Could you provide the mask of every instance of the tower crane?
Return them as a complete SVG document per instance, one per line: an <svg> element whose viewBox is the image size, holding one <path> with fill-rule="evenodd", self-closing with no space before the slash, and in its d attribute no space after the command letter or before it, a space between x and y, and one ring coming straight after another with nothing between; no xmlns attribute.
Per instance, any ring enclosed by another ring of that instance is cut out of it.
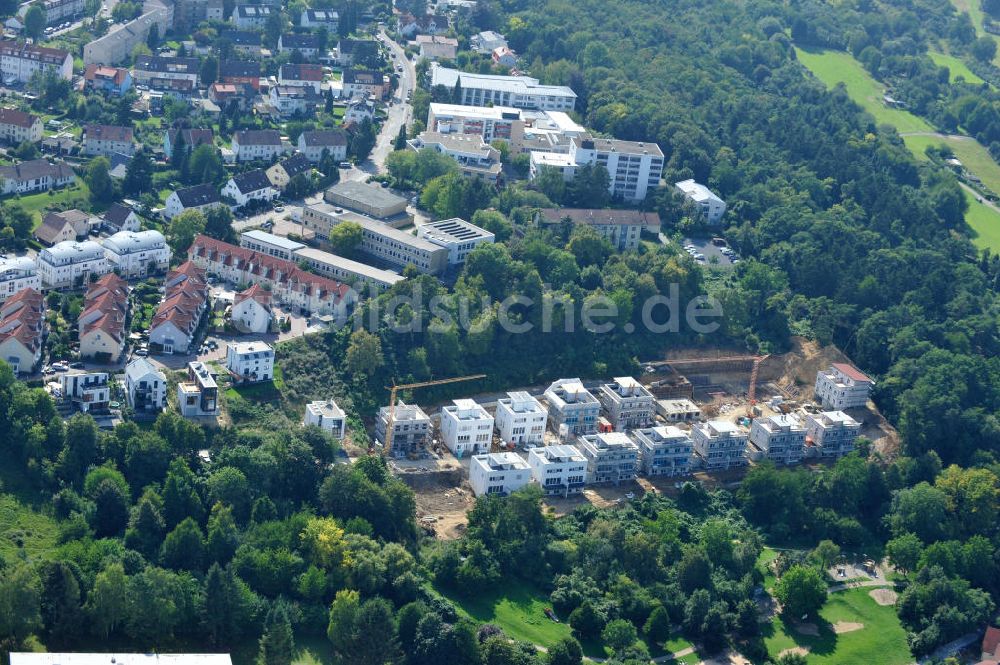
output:
<svg viewBox="0 0 1000 665"><path fill-rule="evenodd" d="M383 444L382 456L386 457L392 449L394 417L394 413L397 395L398 391L453 383L485 378L486 374L476 374L466 376L456 377L406 384L387 386L386 388L390 390L390 396L389 409L386 426L385 440Z"/></svg>

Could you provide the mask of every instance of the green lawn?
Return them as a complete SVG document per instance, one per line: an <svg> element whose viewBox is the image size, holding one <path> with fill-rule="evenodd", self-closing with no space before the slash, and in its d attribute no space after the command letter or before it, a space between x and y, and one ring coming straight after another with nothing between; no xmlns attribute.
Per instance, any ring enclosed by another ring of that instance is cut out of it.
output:
<svg viewBox="0 0 1000 665"><path fill-rule="evenodd" d="M52 211L59 211L75 207L79 207L85 210L89 209L89 191L85 183L79 177L73 186L59 190L55 190L51 193L45 192L12 198L4 199L3 204L17 204L35 215L34 227L39 226L45 213Z"/></svg>
<svg viewBox="0 0 1000 665"><path fill-rule="evenodd" d="M809 648L810 654L808 658L809 665L835 665L877 662L881 665L905 665L913 661L906 642L905 632L900 624L894 606L879 606L869 595L870 589L862 588L833 593L821 613L822 621L818 624L819 636L803 635L780 617L775 618L769 628L765 630L765 642L772 657L777 657L782 651L795 647ZM864 628L836 635L832 625L838 622L851 622L864 624Z"/></svg>
<svg viewBox="0 0 1000 665"><path fill-rule="evenodd" d="M1000 215L984 204L978 202L975 196L966 190L965 196L969 206L966 216L966 221L971 230L970 237L977 248L989 248L994 251L1000 251Z"/></svg>
<svg viewBox="0 0 1000 665"><path fill-rule="evenodd" d="M960 76L967 82L976 85L984 83L983 79L972 72L962 60L954 56L944 54L939 52L929 51L928 56L939 66L943 66L949 68L949 82L955 82L956 78Z"/></svg>
<svg viewBox="0 0 1000 665"><path fill-rule="evenodd" d="M777 558L779 553L778 551L768 547L764 547L757 561L757 565L763 573L764 579L764 588L768 590L772 590L776 582L776 578L769 564Z"/></svg>
<svg viewBox="0 0 1000 665"><path fill-rule="evenodd" d="M981 36L988 35L982 27L984 15L981 9L981 0L951 0L952 5L957 9L959 13L963 12L968 13L976 31L977 36ZM1000 66L1000 50L993 58L994 65Z"/></svg>
<svg viewBox="0 0 1000 665"><path fill-rule="evenodd" d="M848 53L839 51L806 49L796 47L797 59L830 89L843 82L849 95L872 115L879 124L889 124L895 126L900 133L917 132L931 132L935 130L923 119L907 111L886 107L882 100L885 89L883 85L871 77L865 69Z"/></svg>
<svg viewBox="0 0 1000 665"><path fill-rule="evenodd" d="M10 494L0 494L0 557L10 565L21 559L31 561L41 558L57 546L58 528L54 519L36 511Z"/></svg>

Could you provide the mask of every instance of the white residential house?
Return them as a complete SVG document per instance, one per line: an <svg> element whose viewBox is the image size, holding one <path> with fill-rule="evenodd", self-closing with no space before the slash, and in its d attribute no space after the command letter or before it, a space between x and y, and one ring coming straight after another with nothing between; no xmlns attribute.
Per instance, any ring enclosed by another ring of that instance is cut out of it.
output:
<svg viewBox="0 0 1000 665"><path fill-rule="evenodd" d="M339 16L337 11L326 9L305 9L300 16L300 27L315 29L320 28L325 28L329 34L334 34L338 32L339 22Z"/></svg>
<svg viewBox="0 0 1000 665"><path fill-rule="evenodd" d="M348 101L345 111L344 120L345 124L353 122L360 125L366 120L373 121L375 117L375 103L369 99L357 98L353 98Z"/></svg>
<svg viewBox="0 0 1000 665"><path fill-rule="evenodd" d="M527 462L515 453L506 452L502 453L490 453L474 455L470 462L470 484L475 495L480 496L491 494L507 496L528 484L531 479L531 472Z"/></svg>
<svg viewBox="0 0 1000 665"><path fill-rule="evenodd" d="M272 293L259 284L255 284L234 296L234 302L231 312L231 321L240 332L255 334L269 333L274 316L272 306Z"/></svg>
<svg viewBox="0 0 1000 665"><path fill-rule="evenodd" d="M694 449L703 466L711 470L724 470L745 465L748 436L746 430L733 423L722 420L711 420L707 422L695 424L692 428L691 433Z"/></svg>
<svg viewBox="0 0 1000 665"><path fill-rule="evenodd" d="M675 188L697 207L710 225L720 225L727 206L725 202L703 184L697 183L693 178L675 183Z"/></svg>
<svg viewBox="0 0 1000 665"><path fill-rule="evenodd" d="M139 358L129 363L125 369L125 389L127 402L134 411L139 413L160 412L166 407L167 380L163 372L159 370L145 358Z"/></svg>
<svg viewBox="0 0 1000 665"><path fill-rule="evenodd" d="M507 46L505 44L494 49L491 55L494 64L510 68L516 67L517 63L517 54Z"/></svg>
<svg viewBox="0 0 1000 665"><path fill-rule="evenodd" d="M548 412L540 402L525 391L509 392L507 397L498 400L495 415L496 424L500 439L504 443L529 446L539 446L544 445L544 435L547 422Z"/></svg>
<svg viewBox="0 0 1000 665"><path fill-rule="evenodd" d="M83 131L83 155L111 157L115 153L131 156L135 153L136 145L133 140L133 131L131 127L103 125L86 125Z"/></svg>
<svg viewBox="0 0 1000 665"><path fill-rule="evenodd" d="M318 130L301 132L297 145L298 151L304 155L310 162L317 163L321 160L324 152L335 160L340 161L346 159L348 141L346 133L341 130Z"/></svg>
<svg viewBox="0 0 1000 665"><path fill-rule="evenodd" d="M587 484L613 483L617 485L624 481L634 480L638 469L639 453L638 447L625 433L619 432L602 433L580 436L577 445L587 460Z"/></svg>
<svg viewBox="0 0 1000 665"><path fill-rule="evenodd" d="M102 241L103 247L111 269L126 278L143 277L166 270L169 266L171 251L162 233L155 230L137 232L125 231L119 232Z"/></svg>
<svg viewBox="0 0 1000 665"><path fill-rule="evenodd" d="M232 200L237 208L243 207L252 201L262 201L269 202L276 198L279 194L278 190L273 187L264 170L256 169L232 177L223 188L221 193L223 197Z"/></svg>
<svg viewBox="0 0 1000 665"><path fill-rule="evenodd" d="M205 213L214 208L224 206L219 191L214 185L206 183L176 190L169 195L162 213L165 219L169 220L187 210L198 210Z"/></svg>
<svg viewBox="0 0 1000 665"><path fill-rule="evenodd" d="M639 449L641 469L644 476L676 476L690 474L693 460L693 443L688 433L673 425L634 430L632 436Z"/></svg>
<svg viewBox="0 0 1000 665"><path fill-rule="evenodd" d="M654 419L655 398L640 382L631 377L615 377L612 383L602 384L597 396L603 407L610 423L618 432L650 426Z"/></svg>
<svg viewBox="0 0 1000 665"><path fill-rule="evenodd" d="M290 85L278 85L271 87L269 94L269 101L272 108L276 110L282 118L289 118L295 116L315 116L317 107L324 103L324 97L318 93L310 86Z"/></svg>
<svg viewBox="0 0 1000 665"><path fill-rule="evenodd" d="M106 231L113 234L123 231L138 232L140 227L140 218L133 209L121 203L116 202L111 205L108 210L101 215L102 225Z"/></svg>
<svg viewBox="0 0 1000 665"><path fill-rule="evenodd" d="M430 440L432 428L431 419L418 405L409 405L401 401L397 401L392 411L392 449L389 453L396 457L404 457L408 455L419 455L425 451ZM375 440L384 447L387 438L386 434L389 428L390 407L386 406L380 408L375 428Z"/></svg>
<svg viewBox="0 0 1000 665"><path fill-rule="evenodd" d="M750 443L768 459L778 464L796 464L800 462L804 453L806 429L795 415L789 414L780 414L768 416L759 417L754 420L750 430L749 439ZM751 448L750 453L756 452Z"/></svg>
<svg viewBox="0 0 1000 665"><path fill-rule="evenodd" d="M333 399L312 401L306 405L303 420L303 425L314 425L326 431L339 440L345 436L346 416L343 410L338 406Z"/></svg>
<svg viewBox="0 0 1000 665"><path fill-rule="evenodd" d="M42 249L38 256L38 271L44 288L62 288L85 285L91 275L100 276L110 271L110 266L103 247L96 242L88 240L82 242L68 241L60 242L51 247Z"/></svg>
<svg viewBox="0 0 1000 665"><path fill-rule="evenodd" d="M265 27L271 14L279 11L278 7L265 4L246 4L236 6L230 20L236 27L242 30L255 29L261 29Z"/></svg>
<svg viewBox="0 0 1000 665"><path fill-rule="evenodd" d="M528 461L533 478L539 485L546 496L568 496L581 493L585 484L587 471L587 460L577 447L570 445L553 445L533 448L528 452Z"/></svg>
<svg viewBox="0 0 1000 665"><path fill-rule="evenodd" d="M284 154L284 149L278 130L243 130L235 132L232 141L232 149L237 161L255 161L260 160L273 161Z"/></svg>
<svg viewBox="0 0 1000 665"><path fill-rule="evenodd" d="M61 188L71 184L75 181L76 175L70 166L63 162L51 163L45 159L38 159L21 162L10 166L0 166L0 194L21 194L44 191Z"/></svg>
<svg viewBox="0 0 1000 665"><path fill-rule="evenodd" d="M417 236L448 250L448 264L454 266L464 263L468 255L477 247L482 244L491 244L495 242L495 234L459 218L450 219L427 222L417 226Z"/></svg>
<svg viewBox="0 0 1000 665"><path fill-rule="evenodd" d="M193 361L188 363L188 380L178 383L177 390L178 405L181 415L185 417L213 417L217 415L219 407L218 394L218 386L209 368L202 361Z"/></svg>
<svg viewBox="0 0 1000 665"><path fill-rule="evenodd" d="M8 83L28 83L36 73L52 71L60 78L70 80L73 74L73 57L68 51L40 46L16 41L0 41L0 79Z"/></svg>
<svg viewBox="0 0 1000 665"><path fill-rule="evenodd" d="M42 140L43 127L41 117L24 112L14 108L0 108L0 141L16 147L24 142L36 143Z"/></svg>
<svg viewBox="0 0 1000 665"><path fill-rule="evenodd" d="M818 450L820 456L824 458L837 458L852 452L861 430L861 423L842 411L828 411L817 414L806 414L806 433L813 447Z"/></svg>
<svg viewBox="0 0 1000 665"><path fill-rule="evenodd" d="M252 383L273 380L275 353L271 346L262 342L227 343L226 367L233 377L233 381L237 383Z"/></svg>
<svg viewBox="0 0 1000 665"><path fill-rule="evenodd" d="M31 289L40 290L42 285L35 260L28 257L15 257L7 259L0 259L0 303L15 295L25 289Z"/></svg>
<svg viewBox="0 0 1000 665"><path fill-rule="evenodd" d="M63 400L71 401L75 408L85 413L102 411L108 408L110 400L110 392L109 375L105 372L76 372L59 376Z"/></svg>
<svg viewBox="0 0 1000 665"><path fill-rule="evenodd" d="M491 448L494 419L481 405L470 399L453 400L453 405L445 406L440 413L440 428L443 441L450 451L457 457L487 453Z"/></svg>
<svg viewBox="0 0 1000 665"><path fill-rule="evenodd" d="M296 153L290 157L273 165L266 170L267 176L273 186L282 192L296 175L302 175L308 179L313 169L312 163L302 154Z"/></svg>
<svg viewBox="0 0 1000 665"><path fill-rule="evenodd" d="M838 411L851 408L865 408L874 384L872 379L848 363L834 363L826 370L817 372L815 388L815 397L824 407Z"/></svg>
<svg viewBox="0 0 1000 665"><path fill-rule="evenodd" d="M566 425L566 434L571 435L591 434L596 431L601 408L600 402L584 386L579 378L557 380L546 389L544 396L549 408L553 428L558 432L562 426Z"/></svg>

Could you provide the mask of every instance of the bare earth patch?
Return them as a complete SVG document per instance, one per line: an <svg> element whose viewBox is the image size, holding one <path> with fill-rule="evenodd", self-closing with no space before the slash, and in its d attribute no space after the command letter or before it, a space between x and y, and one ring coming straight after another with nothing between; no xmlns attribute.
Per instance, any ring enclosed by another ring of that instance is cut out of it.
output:
<svg viewBox="0 0 1000 665"><path fill-rule="evenodd" d="M894 605L897 599L897 593L890 589L878 588L880 589L875 589L869 592L869 594L875 601L878 605L885 606Z"/></svg>
<svg viewBox="0 0 1000 665"><path fill-rule="evenodd" d="M794 654L803 656L807 656L809 653L809 648L800 646L786 649L780 652L779 657L783 657L787 654Z"/></svg>
<svg viewBox="0 0 1000 665"><path fill-rule="evenodd" d="M751 665L751 662L745 657L737 652L730 650L728 650L721 655L711 659L703 660L700 665Z"/></svg>
<svg viewBox="0 0 1000 665"><path fill-rule="evenodd" d="M841 621L834 624L833 629L836 634L841 634L860 630L864 628L864 624L856 622L845 622Z"/></svg>
<svg viewBox="0 0 1000 665"><path fill-rule="evenodd" d="M795 628L798 633L805 635L814 636L819 636L819 631L818 627L815 623L809 622L807 623L801 623L795 624Z"/></svg>

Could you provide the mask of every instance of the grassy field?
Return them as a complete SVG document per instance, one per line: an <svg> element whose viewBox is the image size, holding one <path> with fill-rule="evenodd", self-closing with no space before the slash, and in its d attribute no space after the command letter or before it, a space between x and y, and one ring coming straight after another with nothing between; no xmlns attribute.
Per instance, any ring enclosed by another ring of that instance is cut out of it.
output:
<svg viewBox="0 0 1000 665"><path fill-rule="evenodd" d="M981 8L981 0L951 0L951 2L958 12L963 12L968 13L976 32L977 36L988 35L982 27L984 15ZM992 61L995 65L1000 66L1000 52L999 50Z"/></svg>
<svg viewBox="0 0 1000 665"><path fill-rule="evenodd" d="M796 647L808 648L810 654L808 660L811 665L826 665L873 662L876 658L881 665L904 665L913 661L906 642L905 632L900 624L894 606L879 606L869 595L870 589L861 588L839 592L832 595L820 613L822 621L817 624L819 635L803 635L792 625L777 616L765 634L765 642L772 657L777 657L782 651ZM839 622L863 623L864 628L836 635L833 626Z"/></svg>
<svg viewBox="0 0 1000 665"><path fill-rule="evenodd" d="M18 204L26 210L34 214L35 218L34 227L39 226L45 213L53 210L58 211L81 206L85 209L89 204L89 191L86 184L78 177L74 185L60 190L55 190L51 193L45 192L23 196L16 198L5 199L4 203Z"/></svg>
<svg viewBox="0 0 1000 665"><path fill-rule="evenodd" d="M966 214L966 221L971 229L970 236L976 247L983 249L988 248L994 251L1000 251L1000 214L983 204L978 202L972 193L965 191L965 196L969 204Z"/></svg>
<svg viewBox="0 0 1000 665"><path fill-rule="evenodd" d="M949 82L955 82L956 78L960 76L965 79L966 82L977 85L984 83L983 79L972 72L962 60L954 56L944 54L939 52L929 51L928 54L932 61L939 66L943 66L949 68Z"/></svg>
<svg viewBox="0 0 1000 665"><path fill-rule="evenodd" d="M860 105L874 117L877 123L894 125L900 133L917 132L930 132L935 131L927 122L907 111L887 107L883 103L884 86L871 77L865 69L849 53L825 50L807 50L796 47L797 59L830 89L843 82L849 95Z"/></svg>
<svg viewBox="0 0 1000 665"><path fill-rule="evenodd" d="M55 520L27 506L14 496L9 494L1 494L0 499L0 557L10 565L21 559L31 561L41 558L57 546L58 529Z"/></svg>

